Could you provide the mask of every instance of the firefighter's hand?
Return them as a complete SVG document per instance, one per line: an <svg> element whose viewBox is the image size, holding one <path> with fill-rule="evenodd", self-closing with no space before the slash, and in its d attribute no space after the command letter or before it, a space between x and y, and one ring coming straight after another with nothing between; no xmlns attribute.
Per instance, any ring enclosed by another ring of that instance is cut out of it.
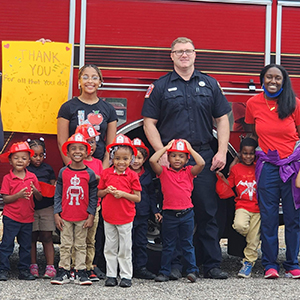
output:
<svg viewBox="0 0 300 300"><path fill-rule="evenodd" d="M63 220L60 216L59 214L54 214L54 218L56 227L61 231L63 230L64 224Z"/></svg>

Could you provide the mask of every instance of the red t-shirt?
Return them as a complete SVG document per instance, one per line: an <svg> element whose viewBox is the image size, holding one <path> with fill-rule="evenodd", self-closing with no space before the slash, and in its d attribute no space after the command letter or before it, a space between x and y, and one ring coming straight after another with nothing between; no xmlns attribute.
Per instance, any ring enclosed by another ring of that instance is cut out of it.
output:
<svg viewBox="0 0 300 300"><path fill-rule="evenodd" d="M297 131L296 126L300 125L300 100L296 97L296 109L292 115L284 119L279 119L277 111L277 102L266 100L263 93L261 93L248 100L247 104L245 122L249 124L255 124L256 132L258 136L258 143L262 150L267 153L269 149L278 151L280 158L286 158L292 153L295 145L299 138ZM275 107L275 109L271 111L271 107Z"/></svg>
<svg viewBox="0 0 300 300"><path fill-rule="evenodd" d="M231 168L230 174L228 178L229 185L236 188L237 197L235 198L236 204L236 209L242 208L250 212L259 213L259 208L257 200L257 188L255 176L255 164L248 166L241 163L238 163Z"/></svg>
<svg viewBox="0 0 300 300"><path fill-rule="evenodd" d="M20 198L15 201L11 203L4 204L3 214L13 220L22 223L32 223L34 220L34 204L33 195L31 195L30 199ZM14 175L11 169L9 173L4 176L0 193L6 195L12 195L17 193L23 188L27 187L27 191L32 190L30 185L32 181L34 185L40 192L41 189L37 179L36 175L26 170L25 169L26 173L24 179L22 179Z"/></svg>
<svg viewBox="0 0 300 300"><path fill-rule="evenodd" d="M95 172L95 174L101 177L103 170L103 168L102 161L96 158L92 157L92 161L84 160L83 163ZM98 201L97 206L100 206L101 198L98 198Z"/></svg>
<svg viewBox="0 0 300 300"><path fill-rule="evenodd" d="M163 209L178 210L182 210L193 207L191 199L191 195L193 188L193 180L196 176L191 173L192 166L187 166L178 171L176 171L171 168L163 167L162 173L158 177L161 182L161 187L164 198L163 203Z"/></svg>
<svg viewBox="0 0 300 300"><path fill-rule="evenodd" d="M103 219L107 222L111 224L118 225L126 224L132 222L135 216L135 203L125 198L121 198L117 199L111 194L107 194L102 200L102 211ZM114 186L118 190L133 194L133 190L138 191L142 190L139 180L138 174L129 168L127 168L123 174L117 174L114 169L114 167L110 167L110 168L103 170L102 176L98 185L98 189L102 190L107 188L109 185Z"/></svg>

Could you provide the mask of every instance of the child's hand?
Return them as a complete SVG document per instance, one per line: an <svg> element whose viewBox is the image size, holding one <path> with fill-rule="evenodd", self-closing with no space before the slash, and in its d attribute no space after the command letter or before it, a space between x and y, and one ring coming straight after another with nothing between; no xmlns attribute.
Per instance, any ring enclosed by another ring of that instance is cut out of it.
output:
<svg viewBox="0 0 300 300"><path fill-rule="evenodd" d="M173 140L169 141L169 142L166 147L167 150L171 148L172 145L175 140L174 138Z"/></svg>
<svg viewBox="0 0 300 300"><path fill-rule="evenodd" d="M33 183L32 181L30 184L32 192L35 193L39 193L39 192Z"/></svg>
<svg viewBox="0 0 300 300"><path fill-rule="evenodd" d="M216 171L216 174L220 176L220 178L224 180L225 178L224 174L222 172L218 171Z"/></svg>
<svg viewBox="0 0 300 300"><path fill-rule="evenodd" d="M118 190L116 190L112 192L113 196L118 199L123 197L124 193L125 192Z"/></svg>
<svg viewBox="0 0 300 300"><path fill-rule="evenodd" d="M110 185L110 187L109 185L106 189L106 192L109 193L113 194L113 192L117 190L116 188Z"/></svg>
<svg viewBox="0 0 300 300"><path fill-rule="evenodd" d="M59 214L54 214L54 218L56 227L61 231L63 230L64 224L63 220L60 216Z"/></svg>
<svg viewBox="0 0 300 300"><path fill-rule="evenodd" d="M84 223L83 228L91 228L93 226L94 222L94 216L90 214L89 214L88 218Z"/></svg>
<svg viewBox="0 0 300 300"><path fill-rule="evenodd" d="M193 150L192 146L190 144L187 140L183 139L182 139L186 145L187 150L188 150L190 153L192 149Z"/></svg>
<svg viewBox="0 0 300 300"><path fill-rule="evenodd" d="M18 198L24 198L28 200L29 200L31 195L32 195L32 188L28 193L27 188L26 186L25 188L21 189L18 193Z"/></svg>
<svg viewBox="0 0 300 300"><path fill-rule="evenodd" d="M159 222L161 222L163 217L162 216L160 213L156 213L155 216L156 220Z"/></svg>

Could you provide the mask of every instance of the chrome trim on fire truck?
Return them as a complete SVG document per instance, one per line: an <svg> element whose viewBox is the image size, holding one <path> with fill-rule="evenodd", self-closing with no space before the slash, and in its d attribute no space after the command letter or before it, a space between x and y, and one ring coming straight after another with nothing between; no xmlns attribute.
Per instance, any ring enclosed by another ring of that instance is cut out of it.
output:
<svg viewBox="0 0 300 300"><path fill-rule="evenodd" d="M282 8L283 6L296 7L300 7L300 1L284 1L280 0L282 1L278 1L277 9L276 32L276 56L275 60L276 64L281 64L281 47L282 27Z"/></svg>
<svg viewBox="0 0 300 300"><path fill-rule="evenodd" d="M267 5L272 4L272 0L218 0L220 1L212 0L191 0L189 1L198 2L207 2L220 3L237 4L246 4L263 5Z"/></svg>
<svg viewBox="0 0 300 300"><path fill-rule="evenodd" d="M69 38L68 42L72 45L71 64L70 72L69 83L68 99L70 99L72 98L73 90L73 83L74 63L74 52L75 32L75 20L76 4L76 0L70 0L70 4L69 23Z"/></svg>
<svg viewBox="0 0 300 300"><path fill-rule="evenodd" d="M123 127L117 131L117 134L126 134L133 130L138 128L142 126L143 126L143 119L140 119L127 125ZM233 146L229 143L228 144L228 151L232 157L235 157L236 153L237 153ZM217 132L214 128L213 131L213 135L217 140Z"/></svg>
<svg viewBox="0 0 300 300"><path fill-rule="evenodd" d="M86 28L86 20L87 6L87 2L86 0L82 0L81 3L81 11L80 30L80 42L79 61L79 68L81 68L85 63L85 46Z"/></svg>
<svg viewBox="0 0 300 300"><path fill-rule="evenodd" d="M270 1L268 5L267 3L266 10L266 19L265 38L265 65L269 64L270 63L271 55L271 32L272 14L272 1Z"/></svg>

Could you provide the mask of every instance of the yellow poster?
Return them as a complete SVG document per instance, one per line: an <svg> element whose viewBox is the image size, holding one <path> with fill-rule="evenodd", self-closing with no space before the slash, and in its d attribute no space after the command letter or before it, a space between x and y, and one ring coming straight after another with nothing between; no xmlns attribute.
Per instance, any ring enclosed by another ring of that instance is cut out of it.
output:
<svg viewBox="0 0 300 300"><path fill-rule="evenodd" d="M4 131L23 132L51 134L56 134L56 119L59 108L68 98L69 81L71 62L71 54L72 48L71 44L65 43L48 42L44 44L40 42L2 41L2 87L1 110Z"/></svg>

